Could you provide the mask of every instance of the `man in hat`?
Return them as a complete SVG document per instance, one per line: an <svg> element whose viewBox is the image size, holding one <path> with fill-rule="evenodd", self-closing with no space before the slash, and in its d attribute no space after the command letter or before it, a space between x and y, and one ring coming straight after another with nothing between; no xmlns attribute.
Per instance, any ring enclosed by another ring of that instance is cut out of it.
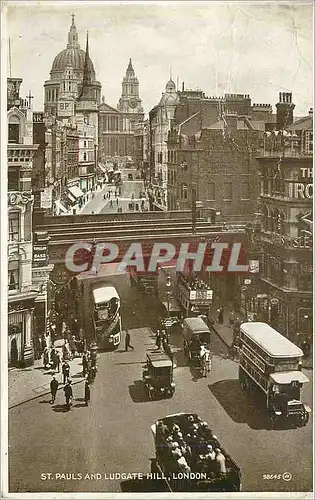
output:
<svg viewBox="0 0 315 500"><path fill-rule="evenodd" d="M72 401L73 395L72 387L71 384L71 380L68 380L65 386L64 385L64 390L66 401L66 405L69 409L70 407L70 401Z"/></svg>
<svg viewBox="0 0 315 500"><path fill-rule="evenodd" d="M63 384L65 384L69 378L70 374L70 366L67 361L65 361L62 366L63 382Z"/></svg>
<svg viewBox="0 0 315 500"><path fill-rule="evenodd" d="M84 378L88 372L89 366L89 357L87 351L84 351L82 358L83 374Z"/></svg>
<svg viewBox="0 0 315 500"><path fill-rule="evenodd" d="M55 401L56 394L58 389L59 382L56 380L55 376L53 376L50 384L50 388L52 397L51 403L53 404Z"/></svg>
<svg viewBox="0 0 315 500"><path fill-rule="evenodd" d="M71 380L68 380L63 388L66 400L66 405L69 409L72 402L73 397L72 382Z"/></svg>

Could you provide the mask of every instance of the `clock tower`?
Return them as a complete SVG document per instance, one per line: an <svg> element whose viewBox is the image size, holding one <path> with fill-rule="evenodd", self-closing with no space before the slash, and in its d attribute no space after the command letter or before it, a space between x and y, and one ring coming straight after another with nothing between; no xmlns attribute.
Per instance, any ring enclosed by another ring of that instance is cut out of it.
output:
<svg viewBox="0 0 315 500"><path fill-rule="evenodd" d="M139 82L136 76L130 58L126 73L126 74L122 82L122 92L117 108L120 112L135 115L139 115L143 114L143 109L141 99L139 96Z"/></svg>

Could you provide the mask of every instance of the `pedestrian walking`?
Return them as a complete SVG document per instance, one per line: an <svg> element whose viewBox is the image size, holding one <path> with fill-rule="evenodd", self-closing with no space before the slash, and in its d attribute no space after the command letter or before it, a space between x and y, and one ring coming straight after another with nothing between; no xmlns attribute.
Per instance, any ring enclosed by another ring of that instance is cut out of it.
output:
<svg viewBox="0 0 315 500"><path fill-rule="evenodd" d="M119 204L119 200L117 196L116 201L117 207Z"/></svg>
<svg viewBox="0 0 315 500"><path fill-rule="evenodd" d="M72 359L74 359L76 355L76 339L75 335L72 335L72 337L70 341L70 345L71 355Z"/></svg>
<svg viewBox="0 0 315 500"><path fill-rule="evenodd" d="M89 367L88 356L87 352L84 352L82 358L83 374L84 378L87 375Z"/></svg>
<svg viewBox="0 0 315 500"><path fill-rule="evenodd" d="M45 369L50 368L50 366L49 351L48 347L45 347L43 355L43 365Z"/></svg>
<svg viewBox="0 0 315 500"><path fill-rule="evenodd" d="M88 380L86 380L85 385L84 396L85 404L87 407L90 400L90 396L91 394L90 389L90 385Z"/></svg>
<svg viewBox="0 0 315 500"><path fill-rule="evenodd" d="M132 202L134 199L134 193L132 193L131 198Z"/></svg>
<svg viewBox="0 0 315 500"><path fill-rule="evenodd" d="M126 330L125 341L125 351L128 351L129 346L133 351L134 349L134 348L130 343L130 338L131 340L130 334L128 330Z"/></svg>
<svg viewBox="0 0 315 500"><path fill-rule="evenodd" d="M104 194L103 197L104 201L106 199L107 195L108 194Z"/></svg>
<svg viewBox="0 0 315 500"><path fill-rule="evenodd" d="M55 366L55 370L56 368L59 374L60 371L60 365L61 361L60 354L56 349L55 359L56 361Z"/></svg>
<svg viewBox="0 0 315 500"><path fill-rule="evenodd" d="M221 305L218 310L218 322L219 324L223 324L224 314L223 308Z"/></svg>
<svg viewBox="0 0 315 500"><path fill-rule="evenodd" d="M56 394L58 389L59 383L56 379L54 375L53 377L50 384L50 389L52 398L51 403L53 404L55 401Z"/></svg>
<svg viewBox="0 0 315 500"><path fill-rule="evenodd" d="M71 405L72 404L73 398L73 392L71 384L71 380L69 380L66 385L65 384L64 390L66 401L66 408L67 406L69 410Z"/></svg>
<svg viewBox="0 0 315 500"><path fill-rule="evenodd" d="M111 195L112 193L111 188L108 193L109 195L109 199L111 199Z"/></svg>
<svg viewBox="0 0 315 500"><path fill-rule="evenodd" d="M70 372L70 366L66 360L63 364L62 368L63 380L63 384L67 384L65 383L69 380Z"/></svg>
<svg viewBox="0 0 315 500"><path fill-rule="evenodd" d="M161 334L159 329L158 328L156 335L156 346L158 350L161 348Z"/></svg>
<svg viewBox="0 0 315 500"><path fill-rule="evenodd" d="M110 205L108 206L113 207L113 202L111 198L110 201Z"/></svg>

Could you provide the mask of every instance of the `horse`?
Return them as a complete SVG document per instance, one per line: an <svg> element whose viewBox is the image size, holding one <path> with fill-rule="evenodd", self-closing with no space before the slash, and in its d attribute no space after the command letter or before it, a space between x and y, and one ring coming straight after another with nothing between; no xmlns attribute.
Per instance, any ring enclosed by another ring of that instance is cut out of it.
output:
<svg viewBox="0 0 315 500"><path fill-rule="evenodd" d="M206 346L201 346L200 351L201 368L201 372L202 376L207 377L207 373L209 373L211 369L211 355L210 350L204 347Z"/></svg>

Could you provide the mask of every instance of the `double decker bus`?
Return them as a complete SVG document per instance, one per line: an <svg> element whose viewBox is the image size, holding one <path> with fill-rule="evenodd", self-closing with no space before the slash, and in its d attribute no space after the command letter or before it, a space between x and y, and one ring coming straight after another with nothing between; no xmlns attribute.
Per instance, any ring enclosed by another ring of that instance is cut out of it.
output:
<svg viewBox="0 0 315 500"><path fill-rule="evenodd" d="M114 349L119 346L121 339L121 332L122 328L121 324L120 303L120 298L116 289L114 286L108 283L94 283L91 287L91 313L95 339L100 349Z"/></svg>
<svg viewBox="0 0 315 500"><path fill-rule="evenodd" d="M303 351L289 340L266 323L258 322L247 322L240 325L240 345L239 378L241 386L244 390L257 389L263 398L273 424L281 420L287 420L296 425L306 425L309 419L310 408L301 402L300 393L302 386L309 381L305 374L301 371Z"/></svg>
<svg viewBox="0 0 315 500"><path fill-rule="evenodd" d="M205 281L199 278L194 278L181 274L178 281L178 300L184 312L184 316L189 317L204 315L208 317L213 296L213 291Z"/></svg>

